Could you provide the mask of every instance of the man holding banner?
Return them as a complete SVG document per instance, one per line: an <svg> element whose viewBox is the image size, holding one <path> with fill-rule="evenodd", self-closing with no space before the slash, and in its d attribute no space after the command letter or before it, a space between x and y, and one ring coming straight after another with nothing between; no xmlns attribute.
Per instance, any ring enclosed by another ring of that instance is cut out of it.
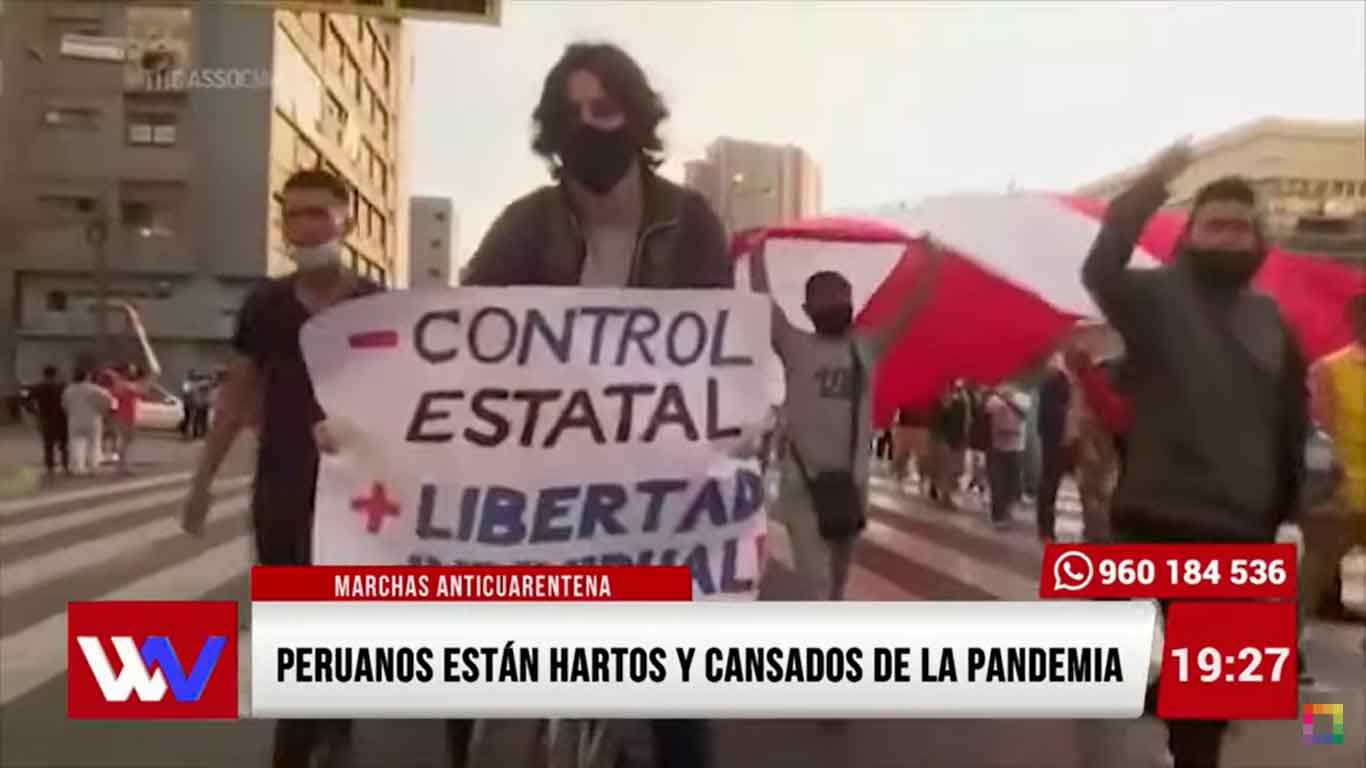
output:
<svg viewBox="0 0 1366 768"><path fill-rule="evenodd" d="M928 251L930 260L910 296L889 321L875 328L853 329L852 287L844 275L831 271L816 272L806 283L804 308L816 331L815 335L797 329L775 302L772 306L773 345L783 362L787 381L784 417L790 454L783 467L777 509L789 532L796 569L803 582L807 600L842 600L857 534L866 526L865 508L870 467L872 377L878 362L900 338L933 292L944 253L932 243ZM751 257L751 285L761 293L769 293L770 284L763 248Z"/></svg>
<svg viewBox="0 0 1366 768"><path fill-rule="evenodd" d="M671 183L654 173L664 158L658 128L669 112L637 63L618 48L609 44L572 44L547 75L533 118L538 130L532 148L546 161L559 185L544 187L510 204L493 224L471 260L464 284L475 286L558 285L659 288L734 288L734 274L722 223L700 195ZM660 768L699 768L712 763L703 722L654 721L653 725Z"/></svg>

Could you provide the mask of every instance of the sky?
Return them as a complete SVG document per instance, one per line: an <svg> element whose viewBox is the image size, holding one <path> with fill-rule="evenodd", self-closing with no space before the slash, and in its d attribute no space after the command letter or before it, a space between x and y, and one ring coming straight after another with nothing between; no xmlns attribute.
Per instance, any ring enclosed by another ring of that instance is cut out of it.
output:
<svg viewBox="0 0 1366 768"><path fill-rule="evenodd" d="M531 113L546 73L570 42L601 40L617 43L639 61L673 113L663 127L669 155L664 174L681 181L683 161L703 156L707 144L719 135L803 146L822 168L826 210L867 208L939 194L1007 189L1069 189L1141 161L1181 135L1200 138L1265 115L1361 121L1366 106L1366 4L1355 0L1315 2L1033 3L984 0L965 3L700 0L604 1L506 0L500 26L416 22L411 194L450 197L460 220L458 256L468 257L501 207L549 180L545 165L530 152Z"/></svg>

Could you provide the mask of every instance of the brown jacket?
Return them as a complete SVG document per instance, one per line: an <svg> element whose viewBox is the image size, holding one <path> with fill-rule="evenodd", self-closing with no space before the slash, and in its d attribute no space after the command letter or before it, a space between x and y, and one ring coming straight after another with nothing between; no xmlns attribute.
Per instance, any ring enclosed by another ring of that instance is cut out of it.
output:
<svg viewBox="0 0 1366 768"><path fill-rule="evenodd" d="M648 171L643 171L643 225L637 237L628 286L639 288L734 288L734 271L723 226L706 201L698 193L672 183ZM477 286L547 285L578 285L586 253L585 238L568 192L561 186L545 186L509 204L490 228L470 262L462 283Z"/></svg>

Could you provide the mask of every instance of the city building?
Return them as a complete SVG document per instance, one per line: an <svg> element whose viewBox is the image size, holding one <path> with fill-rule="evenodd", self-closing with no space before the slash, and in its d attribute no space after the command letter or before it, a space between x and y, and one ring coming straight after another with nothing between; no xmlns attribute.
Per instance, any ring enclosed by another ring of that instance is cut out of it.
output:
<svg viewBox="0 0 1366 768"><path fill-rule="evenodd" d="M99 296L136 305L171 386L191 369L219 366L227 359L239 304L256 281L292 270L281 230L280 191L286 177L299 168L326 168L345 178L353 188L352 213L357 226L346 241L347 262L359 273L390 286L407 284L405 114L413 59L406 26L385 19L212 3L160 7L91 2L35 3L4 3L0 37L0 265L0 394L35 378L45 363L69 367L78 356L136 356L119 317L96 311ZM109 336L99 334L101 314Z"/></svg>
<svg viewBox="0 0 1366 768"><path fill-rule="evenodd" d="M445 287L455 284L459 277L459 269L457 265L458 223L449 198L433 197L411 197L410 202L410 236L411 242L409 260L410 276L410 287Z"/></svg>
<svg viewBox="0 0 1366 768"><path fill-rule="evenodd" d="M1189 169L1173 183L1170 207L1188 207L1197 189L1212 180L1232 173L1246 177L1258 188L1269 235L1284 248L1317 253L1342 260L1366 260L1366 123L1359 121L1316 121L1265 117L1195 143L1196 159ZM1108 199L1124 190L1144 168L1137 165L1078 188L1078 194Z"/></svg>
<svg viewBox="0 0 1366 768"><path fill-rule="evenodd" d="M706 158L685 163L685 184L703 194L731 231L774 225L817 215L822 211L822 182L819 167L805 150L799 147L759 143L722 137L707 147Z"/></svg>

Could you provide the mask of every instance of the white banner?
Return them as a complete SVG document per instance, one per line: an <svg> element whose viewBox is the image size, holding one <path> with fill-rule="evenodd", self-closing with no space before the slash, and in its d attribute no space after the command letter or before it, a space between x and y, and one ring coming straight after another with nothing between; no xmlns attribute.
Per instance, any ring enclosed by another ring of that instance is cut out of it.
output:
<svg viewBox="0 0 1366 768"><path fill-rule="evenodd" d="M323 460L318 481L315 561L320 564L669 564L690 566L698 599L753 599L759 582L758 540L765 530L764 491L753 454L769 403L765 387L771 363L768 298L730 291L629 291L606 289L458 289L385 294L343 304L307 323L300 338L316 394L344 451Z"/></svg>
<svg viewBox="0 0 1366 768"><path fill-rule="evenodd" d="M429 603L254 603L252 622L252 715L256 717L431 718L774 718L1135 718L1141 715L1149 674L1156 610L1154 602L846 603Z"/></svg>

